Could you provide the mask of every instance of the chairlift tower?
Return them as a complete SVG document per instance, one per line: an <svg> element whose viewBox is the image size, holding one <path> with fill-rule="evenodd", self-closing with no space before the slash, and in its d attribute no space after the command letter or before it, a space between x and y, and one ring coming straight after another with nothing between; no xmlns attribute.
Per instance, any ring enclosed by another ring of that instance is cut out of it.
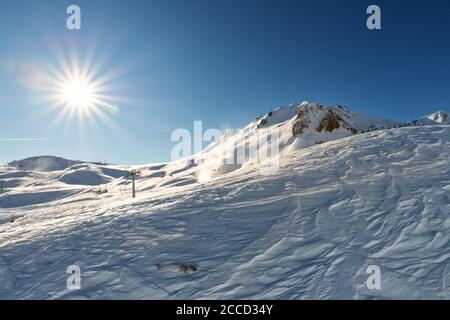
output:
<svg viewBox="0 0 450 320"><path fill-rule="evenodd" d="M136 177L139 177L141 172L138 170L131 170L128 175L127 177L131 177L132 179L132 198L135 198L136 196L135 181Z"/></svg>

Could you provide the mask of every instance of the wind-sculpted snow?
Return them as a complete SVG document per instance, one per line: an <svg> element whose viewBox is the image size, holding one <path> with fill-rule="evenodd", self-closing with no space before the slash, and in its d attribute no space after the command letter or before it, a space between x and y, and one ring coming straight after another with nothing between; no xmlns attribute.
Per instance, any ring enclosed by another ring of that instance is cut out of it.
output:
<svg viewBox="0 0 450 320"><path fill-rule="evenodd" d="M0 208L11 208L27 206L46 203L55 201L69 196L75 194L77 190L58 190L54 191L50 191L27 193L14 193L6 194L1 197Z"/></svg>
<svg viewBox="0 0 450 320"><path fill-rule="evenodd" d="M180 299L216 298L235 299L258 298L263 299L371 299L450 298L450 126L431 126L401 128L365 133L290 152L288 156L281 156L279 171L274 175L261 177L258 164L252 164L201 183L194 181L201 167L186 168L183 164L141 168L143 177L137 181L138 196L135 200L129 199L129 180L121 178L109 184L107 194L98 194L88 189L63 199L31 208L0 209L0 218L15 213L18 218L13 222L0 223L0 298L43 299L95 298ZM81 289L72 291L66 288L66 268L77 264L81 269ZM381 290L368 290L366 267L377 264L381 270ZM176 171L177 166L185 169L172 175L151 174L163 170ZM68 188L57 181L55 187Z"/></svg>
<svg viewBox="0 0 450 320"><path fill-rule="evenodd" d="M98 185L105 184L111 182L111 178L93 170L85 169L77 170L63 174L59 179L61 181L67 184L72 185Z"/></svg>

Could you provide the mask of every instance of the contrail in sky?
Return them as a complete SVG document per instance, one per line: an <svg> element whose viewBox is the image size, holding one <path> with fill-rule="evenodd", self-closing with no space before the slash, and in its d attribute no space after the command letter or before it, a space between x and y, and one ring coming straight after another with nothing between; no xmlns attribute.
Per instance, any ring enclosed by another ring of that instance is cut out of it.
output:
<svg viewBox="0 0 450 320"><path fill-rule="evenodd" d="M49 141L54 139L41 139L25 138L16 138L18 139L12 138L5 138L7 139L0 138L0 141L14 141L12 142L17 141Z"/></svg>

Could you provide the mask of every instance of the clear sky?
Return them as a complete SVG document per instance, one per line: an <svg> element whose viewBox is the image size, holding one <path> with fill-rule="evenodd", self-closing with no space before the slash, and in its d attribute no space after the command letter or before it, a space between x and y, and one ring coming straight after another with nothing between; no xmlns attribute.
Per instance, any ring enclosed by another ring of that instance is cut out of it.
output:
<svg viewBox="0 0 450 320"><path fill-rule="evenodd" d="M306 100L328 104L341 104L369 115L404 121L425 115L440 109L450 110L450 2L446 0L411 1L317 0L160 0L90 0L86 1L42 0L1 0L0 8L0 161L10 161L36 155L55 155L73 159L136 164L167 161L174 143L170 138L173 129L184 128L192 131L194 120L202 120L204 128L237 128L278 106ZM39 75L42 68L57 66L61 56L80 61L91 56L91 65L98 68L98 74L111 76L105 87L114 110L103 110L110 120L98 115L87 119L69 118L43 98L52 88L43 88ZM366 27L366 8L371 4L380 5L382 12L382 31L369 31ZM69 31L66 27L66 7L71 4L80 5L82 13L82 29Z"/></svg>

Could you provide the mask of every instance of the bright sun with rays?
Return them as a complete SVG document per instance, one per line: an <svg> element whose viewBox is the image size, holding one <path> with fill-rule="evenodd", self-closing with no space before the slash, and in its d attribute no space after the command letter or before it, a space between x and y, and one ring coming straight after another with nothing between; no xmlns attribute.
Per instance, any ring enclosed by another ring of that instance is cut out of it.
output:
<svg viewBox="0 0 450 320"><path fill-rule="evenodd" d="M74 118L78 118L78 124L82 127L94 127L96 118L111 127L117 127L111 116L118 112L118 103L122 102L127 103L126 98L112 93L122 92L121 87L117 81L119 76L124 70L117 67L111 70L104 70L100 64L93 63L88 57L81 65L76 58L69 60L65 55L61 54L58 58L58 65L52 66L45 68L42 76L42 85L48 93L42 97L52 111L56 112L55 116L50 124L52 125L62 122L70 123Z"/></svg>
<svg viewBox="0 0 450 320"><path fill-rule="evenodd" d="M80 79L75 79L64 84L61 89L62 98L67 105L72 106L78 108L87 108L95 104L96 100L99 98L95 96L95 90L94 86L87 81L84 81Z"/></svg>

